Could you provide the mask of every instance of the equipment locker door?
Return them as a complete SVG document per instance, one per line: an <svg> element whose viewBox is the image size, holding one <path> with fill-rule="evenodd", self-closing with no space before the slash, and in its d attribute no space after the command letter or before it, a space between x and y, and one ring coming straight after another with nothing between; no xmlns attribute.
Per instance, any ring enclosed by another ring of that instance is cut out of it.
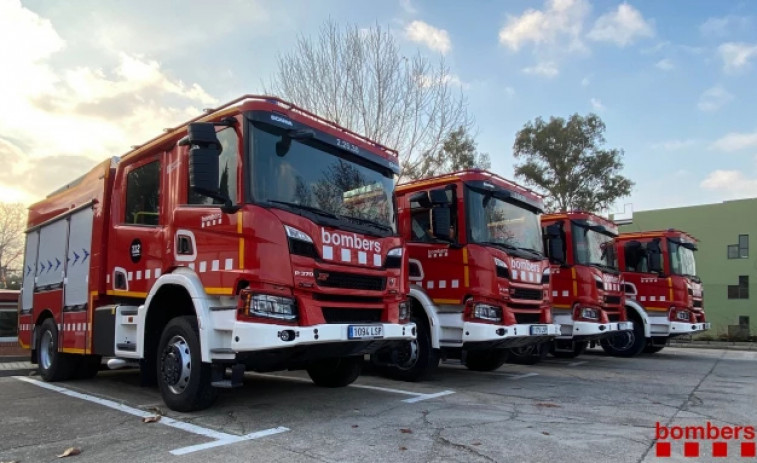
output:
<svg viewBox="0 0 757 463"><path fill-rule="evenodd" d="M68 232L67 255L65 260L64 299L62 318L63 331L62 346L65 352L86 353L88 333L91 329L91 321L88 317L88 294L91 257L92 230L94 213L92 207L90 206L73 213L67 220L69 228Z"/></svg>

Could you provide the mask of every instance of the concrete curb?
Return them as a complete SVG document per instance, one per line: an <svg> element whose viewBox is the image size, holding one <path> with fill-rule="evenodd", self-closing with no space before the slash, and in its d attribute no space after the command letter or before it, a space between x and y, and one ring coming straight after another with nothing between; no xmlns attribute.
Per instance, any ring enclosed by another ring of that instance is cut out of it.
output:
<svg viewBox="0 0 757 463"><path fill-rule="evenodd" d="M718 349L723 350L755 351L757 351L757 343L752 342L748 342L702 341L682 342L671 341L668 347L687 348Z"/></svg>

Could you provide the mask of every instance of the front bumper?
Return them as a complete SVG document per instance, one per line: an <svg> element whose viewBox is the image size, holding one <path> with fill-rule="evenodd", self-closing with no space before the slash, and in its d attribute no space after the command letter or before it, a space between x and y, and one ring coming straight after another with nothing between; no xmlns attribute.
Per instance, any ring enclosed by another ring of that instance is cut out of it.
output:
<svg viewBox="0 0 757 463"><path fill-rule="evenodd" d="M668 334L671 336L686 334L692 334L709 330L711 327L711 323L707 322L701 323L694 323L674 322L670 322L670 330Z"/></svg>
<svg viewBox="0 0 757 463"><path fill-rule="evenodd" d="M524 346L552 340L560 333L560 324L529 324L499 325L470 322L463 322L463 349L486 349L516 347ZM539 334L531 334L534 327L541 327Z"/></svg>
<svg viewBox="0 0 757 463"><path fill-rule="evenodd" d="M622 331L629 331L633 330L633 322L629 321L604 323L600 323L580 321L576 321L571 324L561 324L561 330L560 335L556 338L559 340L567 340L582 341L597 340L605 338Z"/></svg>
<svg viewBox="0 0 757 463"><path fill-rule="evenodd" d="M368 343L374 348L397 341L413 341L416 337L416 323L398 324L385 323L343 324L324 324L308 326L297 326L242 322L235 322L232 331L232 337L231 350L237 353L266 351L303 346L331 345L344 343L346 350L351 350L349 344ZM348 332L350 326L367 326L382 326L382 336L373 338L362 338L350 339Z"/></svg>

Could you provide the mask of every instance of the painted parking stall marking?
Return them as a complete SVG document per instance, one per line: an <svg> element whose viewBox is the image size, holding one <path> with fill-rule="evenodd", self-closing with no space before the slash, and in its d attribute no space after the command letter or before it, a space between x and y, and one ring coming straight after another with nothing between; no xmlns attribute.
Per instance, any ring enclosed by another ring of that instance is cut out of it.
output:
<svg viewBox="0 0 757 463"><path fill-rule="evenodd" d="M216 447L260 438L290 431L290 429L285 427L271 428L243 435L235 435L222 432L162 416L157 423L214 440L208 442L181 448L169 451L174 455L181 455ZM42 382L28 377L14 376L15 379L72 397L91 402L116 410L142 418L152 417L154 414L110 400L75 391L59 386Z"/></svg>

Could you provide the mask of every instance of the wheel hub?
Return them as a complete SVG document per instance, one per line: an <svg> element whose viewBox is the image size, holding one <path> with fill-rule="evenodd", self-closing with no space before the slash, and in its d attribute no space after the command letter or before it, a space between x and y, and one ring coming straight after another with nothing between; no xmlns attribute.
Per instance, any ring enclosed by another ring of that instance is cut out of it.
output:
<svg viewBox="0 0 757 463"><path fill-rule="evenodd" d="M611 347L619 351L623 351L627 350L634 344L635 340L635 334L632 332L622 332L609 337L608 342Z"/></svg>
<svg viewBox="0 0 757 463"><path fill-rule="evenodd" d="M46 370L50 368L52 364L52 359L54 355L54 344L52 334L50 331L45 331L42 336L40 346L40 362L43 369Z"/></svg>
<svg viewBox="0 0 757 463"><path fill-rule="evenodd" d="M403 344L403 346L397 349L396 365L402 369L410 369L418 362L418 344L417 339Z"/></svg>
<svg viewBox="0 0 757 463"><path fill-rule="evenodd" d="M179 394L185 390L189 382L191 374L191 354L187 341L181 336L177 335L172 338L165 347L161 356L161 373L163 380L170 390L175 394Z"/></svg>

